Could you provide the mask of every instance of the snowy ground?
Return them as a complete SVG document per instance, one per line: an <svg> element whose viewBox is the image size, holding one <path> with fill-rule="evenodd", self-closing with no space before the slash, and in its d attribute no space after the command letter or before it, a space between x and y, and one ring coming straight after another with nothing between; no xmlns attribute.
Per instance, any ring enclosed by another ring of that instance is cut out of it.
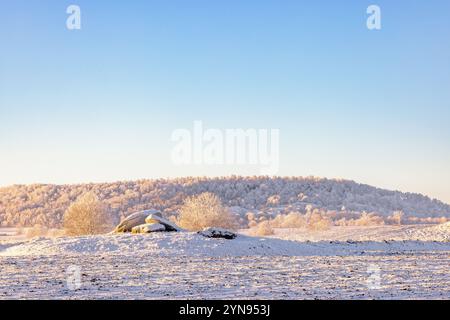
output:
<svg viewBox="0 0 450 320"><path fill-rule="evenodd" d="M349 240L358 241L382 241L386 240L401 241L415 240L422 241L433 241L446 242L450 241L450 223L439 225L417 225L395 226L390 225L382 226L372 226L362 227L358 226L332 227L328 230L318 232L305 229L275 229L275 234L273 237L287 240L306 241L345 241Z"/></svg>
<svg viewBox="0 0 450 320"><path fill-rule="evenodd" d="M271 238L255 238L240 236L234 240L208 239L192 233L162 233L147 235L114 235L90 237L0 241L0 299L24 298L91 299L142 299L209 299L213 298L238 299L312 299L316 298L347 299L395 298L406 299L430 298L450 299L450 278L448 274L450 261L449 225L433 226L358 228L336 229L308 235L300 230L277 230L276 236L294 241ZM80 281L78 290L73 290L74 270L80 270Z"/></svg>
<svg viewBox="0 0 450 320"><path fill-rule="evenodd" d="M15 240L24 240L25 238L25 236L21 234L19 234L18 229L14 228L0 228L0 244L2 241Z"/></svg>

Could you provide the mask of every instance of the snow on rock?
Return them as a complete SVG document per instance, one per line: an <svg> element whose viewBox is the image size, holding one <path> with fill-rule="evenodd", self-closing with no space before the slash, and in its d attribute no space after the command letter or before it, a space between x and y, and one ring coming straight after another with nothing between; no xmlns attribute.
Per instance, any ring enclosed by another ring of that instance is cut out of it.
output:
<svg viewBox="0 0 450 320"><path fill-rule="evenodd" d="M199 231L198 234L208 238L221 238L231 240L231 239L235 239L237 235L234 233L230 231L221 228L209 227L211 228L206 228L202 231Z"/></svg>
<svg viewBox="0 0 450 320"><path fill-rule="evenodd" d="M155 210L146 210L131 214L131 215L126 217L115 229L111 234L118 233L124 233L128 232L137 233L147 233L161 231L181 231L182 229L177 226L173 223L166 219L162 217L162 212Z"/></svg>
<svg viewBox="0 0 450 320"><path fill-rule="evenodd" d="M213 257L228 256L331 256L364 255L397 254L426 251L441 251L450 252L450 242L396 241L366 241L362 242L350 241L338 241L302 242L277 239L251 237L240 235L233 240L207 238L196 233L186 232L169 233L163 232L149 234L145 236L129 234L58 238L50 239L39 238L26 242L22 242L12 246L0 246L0 256L11 256L34 255L38 256L91 254L102 255L126 255L135 254L151 256L155 255L168 256L209 256Z"/></svg>
<svg viewBox="0 0 450 320"><path fill-rule="evenodd" d="M146 223L145 222L146 217L151 213L147 211L141 211L132 214L123 219L120 223L115 229L114 232L118 233L125 232L131 232L133 228Z"/></svg>
<svg viewBox="0 0 450 320"><path fill-rule="evenodd" d="M133 226L132 233L137 234L144 233L161 232L166 231L166 227L163 225L159 223L148 223L141 225L134 227Z"/></svg>
<svg viewBox="0 0 450 320"><path fill-rule="evenodd" d="M146 224L157 223L164 225L167 232L168 231L181 231L181 228L180 228L176 225L168 220L163 218L161 214L160 213L158 214L149 214L145 220Z"/></svg>
<svg viewBox="0 0 450 320"><path fill-rule="evenodd" d="M137 212L132 214L128 216L120 222L120 224L116 227L114 231L115 233L132 232L132 229L140 225L146 224L146 218L150 215L158 216L162 216L160 212L156 210L145 210L143 211Z"/></svg>

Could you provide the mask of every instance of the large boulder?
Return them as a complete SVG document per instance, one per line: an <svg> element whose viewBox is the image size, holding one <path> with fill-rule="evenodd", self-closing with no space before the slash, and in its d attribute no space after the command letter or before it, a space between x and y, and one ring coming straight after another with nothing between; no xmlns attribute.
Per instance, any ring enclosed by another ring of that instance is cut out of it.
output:
<svg viewBox="0 0 450 320"><path fill-rule="evenodd" d="M149 215L158 216L162 216L160 212L156 210L144 210L146 211L142 211L134 213L128 216L120 222L120 224L115 228L114 233L132 232L132 229L137 226L144 224L146 224L146 219Z"/></svg>
<svg viewBox="0 0 450 320"><path fill-rule="evenodd" d="M135 227L133 227L131 232L134 233L138 234L140 233L144 233L161 232L166 231L166 227L164 225L157 223L151 223L147 224L143 224Z"/></svg>
<svg viewBox="0 0 450 320"><path fill-rule="evenodd" d="M153 214L148 215L145 221L147 224L158 223L164 225L166 229L166 231L181 231L182 229L177 226L177 225L162 217L163 216L157 213L153 213Z"/></svg>
<svg viewBox="0 0 450 320"><path fill-rule="evenodd" d="M208 238L221 238L230 240L236 238L237 234L234 233L225 229L213 227L211 227L198 232L201 235Z"/></svg>

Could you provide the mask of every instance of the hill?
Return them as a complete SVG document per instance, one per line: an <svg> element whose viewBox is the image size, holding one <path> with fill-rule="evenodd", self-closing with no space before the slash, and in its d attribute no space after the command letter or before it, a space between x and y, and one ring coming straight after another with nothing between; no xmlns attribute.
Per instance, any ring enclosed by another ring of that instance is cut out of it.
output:
<svg viewBox="0 0 450 320"><path fill-rule="evenodd" d="M44 184L26 185L17 185L0 188L0 226L29 226L37 224L60 227L65 209L79 196L88 191L94 191L107 206L117 220L130 213L140 210L151 208L162 210L166 215L175 215L186 197L204 192L211 192L217 194L226 206L231 207L233 211L243 216L248 212L264 215L271 215L293 211L303 211L307 205L321 209L356 214L364 212L370 212L386 216L397 210L402 210L408 217L450 217L450 205L423 195L381 189L351 181L310 177L306 178L300 177L235 177L209 178L204 177L129 181L109 183L66 185L48 185Z"/></svg>

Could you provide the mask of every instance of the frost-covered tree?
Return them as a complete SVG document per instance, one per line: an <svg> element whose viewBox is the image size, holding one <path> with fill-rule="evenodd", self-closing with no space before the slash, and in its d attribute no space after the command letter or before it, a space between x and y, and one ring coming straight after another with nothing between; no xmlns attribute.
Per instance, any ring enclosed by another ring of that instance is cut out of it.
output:
<svg viewBox="0 0 450 320"><path fill-rule="evenodd" d="M94 193L88 192L77 199L67 210L64 215L64 228L67 235L77 236L80 235L88 235L104 233L110 229L112 225L108 215L104 206L98 199Z"/></svg>
<svg viewBox="0 0 450 320"><path fill-rule="evenodd" d="M262 221L262 222L251 228L249 234L253 236L266 236L273 235L274 233L274 231L269 221Z"/></svg>
<svg viewBox="0 0 450 320"><path fill-rule="evenodd" d="M396 225L401 225L402 223L402 221L404 214L402 211L395 211L392 216L394 223L398 224Z"/></svg>
<svg viewBox="0 0 450 320"><path fill-rule="evenodd" d="M182 228L193 231L198 231L208 227L219 227L231 229L235 229L237 226L235 221L235 217L233 217L228 209L223 206L219 198L215 195L211 193L203 193L199 195L187 198L181 208L179 216L178 223Z"/></svg>

